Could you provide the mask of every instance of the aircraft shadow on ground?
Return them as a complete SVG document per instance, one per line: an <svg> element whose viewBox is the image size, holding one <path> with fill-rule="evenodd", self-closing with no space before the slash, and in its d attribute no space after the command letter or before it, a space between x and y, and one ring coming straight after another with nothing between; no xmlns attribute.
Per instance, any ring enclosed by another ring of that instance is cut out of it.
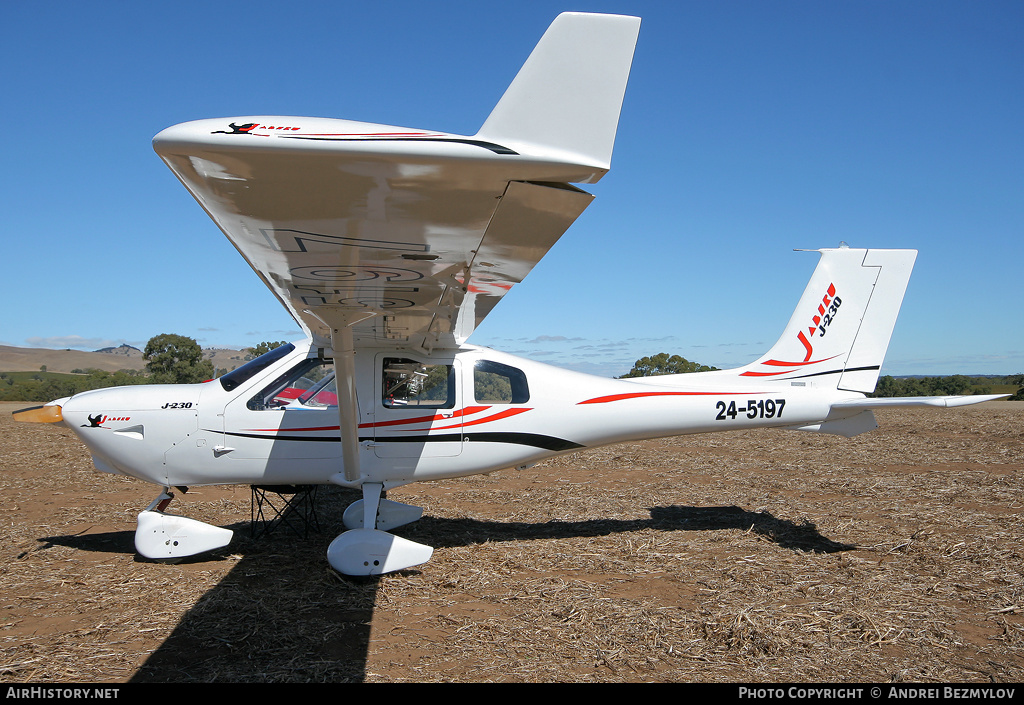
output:
<svg viewBox="0 0 1024 705"><path fill-rule="evenodd" d="M798 523L778 518L767 512L750 512L735 506L706 507L666 506L650 508L651 518L630 520L598 519L578 521L551 521L538 523L481 521L470 519L441 519L425 517L419 521L422 530L415 539L437 547L452 547L485 542L504 542L576 537L592 537L651 529L662 531L711 531L733 529L748 531L788 549L825 553L853 550L856 546L832 541L821 534L813 523L807 522Z"/></svg>
<svg viewBox="0 0 1024 705"><path fill-rule="evenodd" d="M343 528L339 521L345 506L360 495L348 490L332 490L320 493L316 504L321 528L304 539L282 526L269 536L253 540L248 521L232 525L237 538L224 552L188 559L192 564L225 559L228 555L242 557L227 575L186 612L173 632L132 677L132 682L294 682L311 681L358 682L364 680L376 597L377 578L345 578L331 571L326 560L326 546ZM662 531L710 531L735 529L749 531L789 549L827 553L854 549L822 536L812 524L779 519L766 512L750 512L734 506L704 507L667 506L650 508L650 519L621 520L607 519L529 523L427 517L396 532L408 538L440 548L495 542L525 541L606 535L652 529ZM41 540L86 551L134 552L132 532L110 533L54 537Z"/></svg>
<svg viewBox="0 0 1024 705"><path fill-rule="evenodd" d="M856 549L854 545L835 542L822 535L813 523L780 519L767 512L750 512L735 506L707 507L666 506L650 508L650 519L598 519L575 521L554 520L540 523L482 521L471 519L445 519L425 517L418 522L419 530L413 539L439 548L470 545L486 542L508 542L580 537L592 537L654 529L660 531L710 531L738 529L755 534L784 548L820 553L830 553Z"/></svg>

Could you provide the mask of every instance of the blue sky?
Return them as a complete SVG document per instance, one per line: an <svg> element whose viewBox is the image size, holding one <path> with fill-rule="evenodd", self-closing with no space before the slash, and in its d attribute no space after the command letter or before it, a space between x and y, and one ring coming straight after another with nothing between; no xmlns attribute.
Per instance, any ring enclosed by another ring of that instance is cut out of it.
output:
<svg viewBox="0 0 1024 705"><path fill-rule="evenodd" d="M85 349L126 342L141 348L152 335L170 332L193 336L204 346L242 347L266 340L299 338L299 329L150 148L152 136L167 126L192 119L253 114L335 117L473 135L552 19L563 9L638 14L643 20L610 174L590 188L598 198L533 272L487 319L470 341L596 374L622 375L639 356L665 351L724 368L751 362L778 338L817 259L793 249L837 246L915 248L921 250L885 365L885 375L1024 372L1021 294L1024 230L1024 3L917 1L596 2L272 3L259 2L8 4L4 9L3 145L0 149L0 201L7 301L0 310L0 344Z"/></svg>

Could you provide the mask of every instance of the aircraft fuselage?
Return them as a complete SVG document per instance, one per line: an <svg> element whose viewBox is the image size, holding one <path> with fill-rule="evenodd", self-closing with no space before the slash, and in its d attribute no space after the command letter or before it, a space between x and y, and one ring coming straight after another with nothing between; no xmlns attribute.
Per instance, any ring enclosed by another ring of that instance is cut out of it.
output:
<svg viewBox="0 0 1024 705"><path fill-rule="evenodd" d="M77 395L63 403L64 422L86 442L99 469L131 476L163 486L223 484L359 484L378 481L392 487L416 481L456 477L533 464L557 454L628 440L768 426L801 427L828 419L832 402L864 395L813 387L813 382L787 383L739 380L733 375L713 372L640 379L607 379L562 369L484 348L470 347L428 355L382 350L361 350L356 358L359 417L359 481L346 480L330 361L321 357L322 351L306 341L239 382L245 372L199 384L133 386L92 391ZM409 379L427 384L410 388Z"/></svg>

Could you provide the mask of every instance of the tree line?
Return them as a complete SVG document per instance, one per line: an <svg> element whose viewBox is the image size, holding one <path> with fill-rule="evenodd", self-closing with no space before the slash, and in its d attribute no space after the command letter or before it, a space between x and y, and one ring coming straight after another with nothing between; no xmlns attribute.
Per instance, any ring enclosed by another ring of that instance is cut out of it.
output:
<svg viewBox="0 0 1024 705"><path fill-rule="evenodd" d="M176 334L162 334L149 339L144 352L147 370L120 370L113 372L92 369L66 373L48 372L44 364L38 372L0 372L0 401L46 401L74 395L80 392L100 388L138 384L183 384L200 382L213 378L217 372L210 361L203 358L202 349L194 339ZM971 377L961 375L926 377L881 377L872 396L883 397L1009 393L1011 400L1024 400L1024 374L1001 376ZM712 371L719 368L690 361L678 355L660 354L637 359L630 371L620 378ZM260 342L248 350L247 360L282 345L284 341Z"/></svg>
<svg viewBox="0 0 1024 705"><path fill-rule="evenodd" d="M143 357L146 362L146 371L124 369L112 372L95 369L77 370L71 373L48 372L44 364L38 372L0 372L0 401L50 401L93 389L140 384L188 384L212 379L217 372L210 360L204 359L202 349L193 338L174 334L161 334L150 339L145 348ZM275 347L282 343L264 342L248 350L251 356Z"/></svg>
<svg viewBox="0 0 1024 705"><path fill-rule="evenodd" d="M952 395L987 394L1011 394L1010 400L1024 400L1024 373L1014 375L974 377L959 375L927 377L909 377L895 378L891 376L880 376L874 393L868 396L883 397L941 396Z"/></svg>
<svg viewBox="0 0 1024 705"><path fill-rule="evenodd" d="M974 377L959 375L924 377L901 377L883 376L879 379L874 393L868 396L887 397L937 396L980 394L1011 394L1010 400L1024 400L1024 373L1014 375ZM638 359L631 370L619 378L628 378L711 371L718 368L690 361L678 355L659 354Z"/></svg>

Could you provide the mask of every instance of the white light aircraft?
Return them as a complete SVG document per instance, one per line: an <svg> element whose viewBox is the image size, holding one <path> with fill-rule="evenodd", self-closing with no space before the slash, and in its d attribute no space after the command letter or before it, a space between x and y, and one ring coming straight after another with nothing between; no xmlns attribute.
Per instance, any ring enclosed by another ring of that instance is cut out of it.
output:
<svg viewBox="0 0 1024 705"><path fill-rule="evenodd" d="M153 482L164 490L138 518L136 549L149 559L177 559L228 545L232 531L164 512L173 487L222 484L333 485L362 489L363 499L344 512L345 531L328 547L329 564L343 574L367 575L404 569L428 561L433 549L387 532L421 517L422 509L384 499L385 490L411 483L528 466L560 453L636 439L762 427L853 435L876 428L872 408L895 405L956 406L996 396L870 399L916 256L914 250L825 249L780 341L758 360L739 369L633 379L602 379L466 344L475 327L532 268L590 203L593 196L571 184L597 182L607 171L640 21L633 17L569 13L556 18L478 133L468 136L332 119L254 116L195 121L168 128L154 137L155 150L308 335L306 339L274 350L217 379L200 384L136 386L88 391L14 414L19 421L63 422L86 443L98 469Z"/></svg>

